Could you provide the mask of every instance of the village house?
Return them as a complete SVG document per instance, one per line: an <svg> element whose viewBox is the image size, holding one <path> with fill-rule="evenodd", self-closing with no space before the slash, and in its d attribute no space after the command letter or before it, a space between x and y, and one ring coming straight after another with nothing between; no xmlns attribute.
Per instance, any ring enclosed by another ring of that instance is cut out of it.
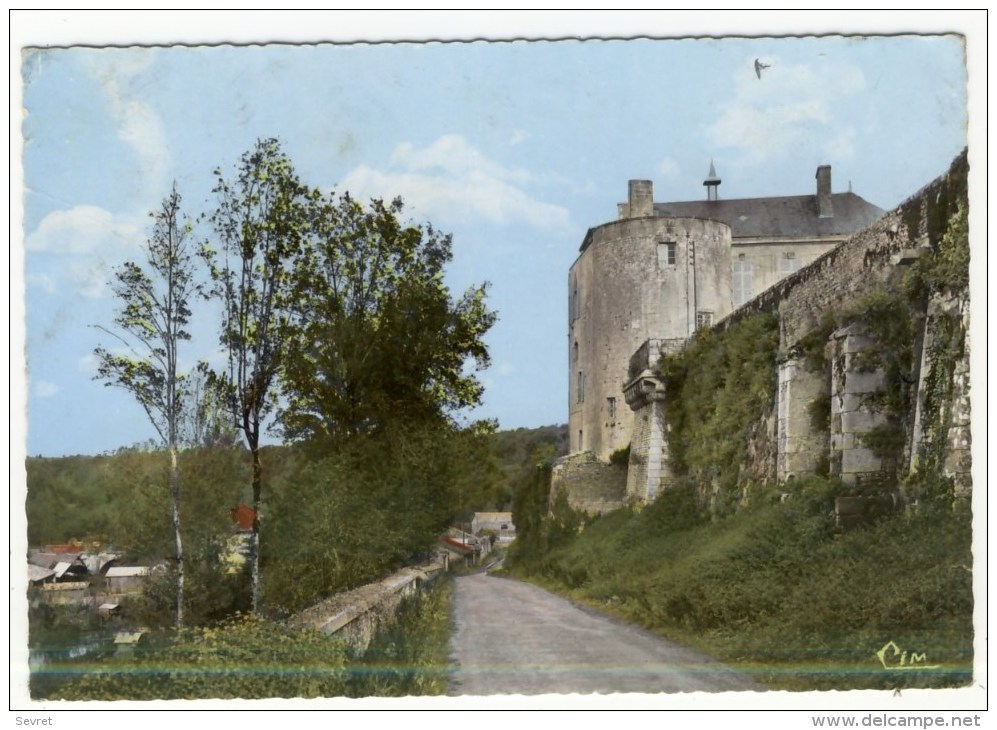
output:
<svg viewBox="0 0 997 730"><path fill-rule="evenodd" d="M511 512L475 512L472 518L471 525L471 532L476 536L494 536L499 545L506 545L515 539L516 533Z"/></svg>

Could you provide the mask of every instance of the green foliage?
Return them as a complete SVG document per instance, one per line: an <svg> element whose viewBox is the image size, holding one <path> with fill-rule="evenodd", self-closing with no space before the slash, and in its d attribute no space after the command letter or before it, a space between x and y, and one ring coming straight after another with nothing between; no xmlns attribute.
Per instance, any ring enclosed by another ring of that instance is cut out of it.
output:
<svg viewBox="0 0 997 730"><path fill-rule="evenodd" d="M174 186L171 192L150 216L153 220L152 233L144 245L145 263L126 262L116 270L111 286L119 306L114 322L115 330L99 327L126 348L124 355L101 346L94 351L98 361L97 379L104 380L106 385L124 388L137 400L166 446L175 448L182 441L181 421L185 391L185 376L178 371L179 343L190 339L188 328L191 317L190 301L201 290L195 279L195 261L187 242L192 227L180 212L181 197Z"/></svg>
<svg viewBox="0 0 997 730"><path fill-rule="evenodd" d="M519 560L521 555L535 555L543 553L546 545L545 528L549 507L552 467L550 463L540 462L533 467L531 477L524 482L517 491L514 497L512 512L513 521L516 526L517 536L516 541L510 546L508 562L513 565Z"/></svg>
<svg viewBox="0 0 997 730"><path fill-rule="evenodd" d="M667 357L662 361L661 370L669 396L665 405L666 418L670 429L669 450L673 468L693 477L705 493L714 494L718 511L723 512L733 508L739 500L741 487L740 470L747 453L748 442L758 422L772 408L776 381L776 357L778 346L778 324L774 315L762 313L745 319L726 331L702 330L682 352Z"/></svg>
<svg viewBox="0 0 997 730"><path fill-rule="evenodd" d="M942 479L949 453L950 441L949 433L953 419L955 376L956 365L965 355L965 331L959 316L954 313L941 313L934 319L935 331L930 353L931 364L924 378L922 388L922 438L915 462L915 474L909 489L915 498L944 505L950 504L953 493L951 480Z"/></svg>
<svg viewBox="0 0 997 730"><path fill-rule="evenodd" d="M30 546L71 543L108 545L121 555L123 564L158 564L174 554L174 539L170 518L170 496L163 486L170 468L162 452L130 451L111 456L51 459L33 458L26 460L28 491L26 505ZM184 515L182 533L185 549L185 623L198 623L216 619L243 606L244 577L227 575L223 559L232 527L229 510L243 500L248 464L243 450L214 449L182 451L179 466L184 476L179 510ZM171 590L167 582L176 578L174 572L162 572L144 601L131 601L124 607L137 622L152 625L167 625L176 606L175 581Z"/></svg>
<svg viewBox="0 0 997 730"><path fill-rule="evenodd" d="M309 209L310 232L291 280L293 306L287 334L296 355L283 363L282 382L289 401L279 420L286 437L336 443L379 430L396 418L412 423L450 421L457 410L479 404L484 389L473 374L465 372L465 363L472 359L480 370L490 364L483 338L497 318L485 305L486 285L471 289L455 300L444 282L444 267L452 259L451 238L432 229L402 224L403 203L397 198L388 204L375 198L366 208L347 194L314 200Z"/></svg>
<svg viewBox="0 0 997 730"><path fill-rule="evenodd" d="M302 458L273 481L264 528L264 590L269 610L280 615L299 611L334 593L378 579L399 566L427 556L457 510L466 435L455 430L423 431L400 428L396 431L360 438L322 459Z"/></svg>
<svg viewBox="0 0 997 730"><path fill-rule="evenodd" d="M178 635L163 635L133 652L96 665L75 667L83 676L72 682L55 695L54 699L98 701L125 700L307 698L344 696L349 686L346 648L341 642L312 631L298 630L243 614L215 626L188 630Z"/></svg>
<svg viewBox="0 0 997 730"><path fill-rule="evenodd" d="M929 254L918 259L905 274L902 286L904 292L911 302L923 301L928 295L944 292L964 292L968 290L970 253L968 221L968 202L960 200L954 213L946 222L943 235Z"/></svg>
<svg viewBox="0 0 997 730"><path fill-rule="evenodd" d="M489 477L470 484L466 490L464 504L470 509L478 511L512 511L515 495L523 488L533 485L537 467L550 464L558 457L566 455L568 448L567 426L562 424L531 429L523 428L496 431L490 438L490 454L482 459L489 464Z"/></svg>
<svg viewBox="0 0 997 730"><path fill-rule="evenodd" d="M631 443L626 446L616 450L610 454L610 463L620 466L625 466L629 464L631 448Z"/></svg>
<svg viewBox="0 0 997 730"><path fill-rule="evenodd" d="M105 329L127 348L128 354L120 355L99 346L95 351L98 361L97 379L105 380L107 385L124 388L138 401L169 453L170 467L168 479L174 541L176 626L183 626L184 584L184 561L180 509L179 470L177 464L177 451L184 439L184 403L187 398L186 377L178 371L179 343L191 339L187 329L191 316L189 301L200 289L194 278L194 259L186 244L192 225L180 217L180 197L175 187L152 217L154 221L153 232L145 246L146 262L145 268L128 260L117 272L111 287L121 306L114 321L119 333Z"/></svg>
<svg viewBox="0 0 997 730"><path fill-rule="evenodd" d="M860 436L862 444L881 459L896 458L901 454L906 443L907 439L905 430L895 422L889 422L874 427Z"/></svg>
<svg viewBox="0 0 997 730"><path fill-rule="evenodd" d="M389 696L395 697L410 696L443 695L448 687L450 669L452 580L446 577L437 580L432 586L404 599L398 610L395 622L380 632L362 656L350 663L350 682L347 693L352 697Z"/></svg>
<svg viewBox="0 0 997 730"><path fill-rule="evenodd" d="M833 313L825 313L818 326L801 338L792 354L796 356L802 356L804 367L811 372L825 373L829 365L826 355L826 349L829 337L840 326Z"/></svg>
<svg viewBox="0 0 997 730"><path fill-rule="evenodd" d="M450 605L453 583L444 577L413 596L404 599L393 622L378 632L368 650L358 655L339 640L310 630L295 629L251 615L238 615L211 626L184 631L148 633L131 654L116 654L98 651L74 662L49 651L45 671L32 679L32 695L37 698L85 701L197 699L250 699L438 695L446 692L450 667ZM54 635L61 632L64 646L78 646L86 638L77 625L60 624L47 630Z"/></svg>
<svg viewBox="0 0 997 730"><path fill-rule="evenodd" d="M158 559L172 552L168 493L163 487L168 473L163 453L130 451L114 456L49 458L30 458L26 460L28 536L30 545L61 544L70 542L112 544L135 560Z"/></svg>
<svg viewBox="0 0 997 730"><path fill-rule="evenodd" d="M295 294L291 282L310 224L309 203L315 200L315 194L299 180L292 164L276 139L259 139L253 149L243 154L232 179L215 169L217 206L210 218L219 248L205 242L200 252L209 269L212 285L208 294L223 306L218 340L228 356L227 371L214 374L213 383L225 394L227 408L244 437L253 459L251 507L254 511L253 538L250 544L254 610L262 609L262 587L260 571L260 519L264 488L263 464L260 458L261 426L277 406L276 380L292 343L293 330L288 329Z"/></svg>
<svg viewBox="0 0 997 730"><path fill-rule="evenodd" d="M831 402L829 394L822 392L809 403L807 409L810 420L810 424L812 429L817 432L829 432L831 419Z"/></svg>
<svg viewBox="0 0 997 730"><path fill-rule="evenodd" d="M883 372L884 382L883 389L867 402L868 407L887 418L885 423L860 436L862 443L881 458L890 459L897 465L901 460L911 421L914 389L910 387L912 383L913 362L914 316L906 299L898 294L886 292L878 292L864 298L840 315L842 323L859 323L875 344L857 355L856 367Z"/></svg>
<svg viewBox="0 0 997 730"><path fill-rule="evenodd" d="M970 516L951 510L894 515L864 529L840 533L834 523L834 499L845 491L836 480L809 477L796 481L788 499L775 492L752 492L751 504L724 520L709 520L690 487L669 491L639 511L623 509L598 518L558 546L522 557L510 568L677 640L692 644L736 667L744 667L773 687L798 690L958 686L971 679L973 590ZM939 669L931 671L884 670L875 653L890 641L926 655Z"/></svg>

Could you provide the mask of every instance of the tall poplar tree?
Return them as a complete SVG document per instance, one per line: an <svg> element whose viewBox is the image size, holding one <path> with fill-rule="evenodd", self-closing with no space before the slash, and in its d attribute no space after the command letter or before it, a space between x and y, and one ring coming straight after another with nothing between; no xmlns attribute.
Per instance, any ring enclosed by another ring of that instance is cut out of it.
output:
<svg viewBox="0 0 997 730"><path fill-rule="evenodd" d="M276 405L275 379L285 357L288 296L291 278L307 225L308 203L312 195L296 176L291 162L276 139L262 139L240 158L234 179L227 178L220 169L215 169L217 206L211 217L218 247L206 243L201 252L209 264L213 286L210 293L222 303L220 341L228 356L227 372L220 375L227 393L227 404L236 428L241 431L252 457L252 506L254 513L251 550L253 611L262 610L262 587L260 575L260 523L264 489L263 466L260 458L261 428Z"/></svg>
<svg viewBox="0 0 997 730"><path fill-rule="evenodd" d="M191 316L190 301L199 288L194 276L195 261L187 243L192 229L190 221L182 217L180 209L181 197L174 186L157 211L150 214L153 220L152 232L146 243L144 265L129 261L116 270L111 287L121 306L114 320L115 329L99 328L117 339L120 346L110 350L100 345L94 350L98 361L97 379L105 380L108 386L122 387L133 395L143 408L170 455L169 487L177 565L176 624L179 630L183 625L184 591L184 563L180 508L180 482L178 460L184 404L185 376L178 371L179 342L191 339L187 329Z"/></svg>

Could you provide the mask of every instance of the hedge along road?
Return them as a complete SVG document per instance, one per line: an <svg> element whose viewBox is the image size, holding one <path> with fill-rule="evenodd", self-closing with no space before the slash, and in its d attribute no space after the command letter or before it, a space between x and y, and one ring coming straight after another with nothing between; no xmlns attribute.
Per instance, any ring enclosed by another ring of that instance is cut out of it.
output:
<svg viewBox="0 0 997 730"><path fill-rule="evenodd" d="M660 693L695 692L759 691L765 687L703 654L667 641L647 631L579 606L562 597L526 583L481 573L457 578L454 597L455 628L452 645L455 669L451 678L450 695Z"/></svg>

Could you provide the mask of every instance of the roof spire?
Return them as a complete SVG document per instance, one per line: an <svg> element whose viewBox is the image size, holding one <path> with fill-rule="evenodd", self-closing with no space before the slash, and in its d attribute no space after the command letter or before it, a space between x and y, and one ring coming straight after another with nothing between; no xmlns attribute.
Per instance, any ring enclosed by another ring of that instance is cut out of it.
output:
<svg viewBox="0 0 997 730"><path fill-rule="evenodd" d="M714 201L718 199L718 194L717 187L721 184L721 180L716 173L713 160L711 157L708 176L706 180L704 180L703 185L707 187L707 200Z"/></svg>

